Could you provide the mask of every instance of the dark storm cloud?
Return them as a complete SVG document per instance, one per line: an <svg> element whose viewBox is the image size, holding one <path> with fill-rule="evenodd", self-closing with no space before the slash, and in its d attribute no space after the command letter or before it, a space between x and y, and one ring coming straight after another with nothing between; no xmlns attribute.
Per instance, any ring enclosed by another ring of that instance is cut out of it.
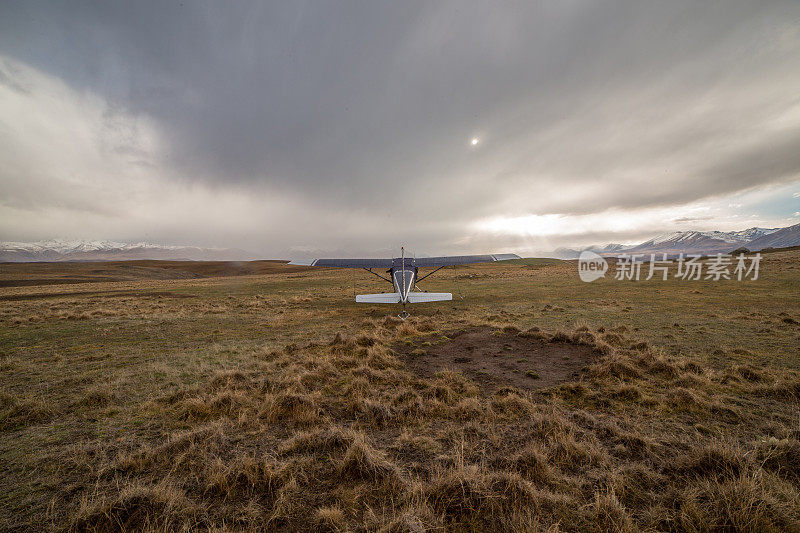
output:
<svg viewBox="0 0 800 533"><path fill-rule="evenodd" d="M291 195L301 208L332 213L358 212L361 222L387 223L410 215L418 218L406 230L441 240L458 238L458 228L482 216L598 212L608 209L677 204L791 179L800 173L796 147L800 85L800 6L793 2L569 2L547 3L381 2L243 2L210 4L161 2L7 3L0 10L0 53L65 81L70 88L98 95L112 108L152 120L164 145L151 165L154 173L176 182ZM792 113L789 127L762 131L786 113ZM4 69L0 83L23 85ZM339 228L357 238L363 228ZM467 145L473 135L482 140L474 150Z"/></svg>

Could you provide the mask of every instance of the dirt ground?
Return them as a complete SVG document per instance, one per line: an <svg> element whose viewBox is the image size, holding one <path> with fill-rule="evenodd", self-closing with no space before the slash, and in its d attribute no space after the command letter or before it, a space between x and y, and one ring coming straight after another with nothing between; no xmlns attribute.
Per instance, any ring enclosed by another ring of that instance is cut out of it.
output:
<svg viewBox="0 0 800 533"><path fill-rule="evenodd" d="M507 331L484 326L454 330L443 334L433 334L392 346L411 370L423 377L428 378L443 370L459 370L477 383L488 393L507 386L528 390L545 388L564 382L578 379L582 369L597 359L599 354L592 347L567 343L548 342L536 336L512 330Z"/></svg>

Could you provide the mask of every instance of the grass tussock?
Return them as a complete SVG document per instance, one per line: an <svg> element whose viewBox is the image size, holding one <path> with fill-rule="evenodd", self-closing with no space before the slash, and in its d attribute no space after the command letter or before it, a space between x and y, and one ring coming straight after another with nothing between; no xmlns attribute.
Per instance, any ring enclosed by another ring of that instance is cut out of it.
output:
<svg viewBox="0 0 800 533"><path fill-rule="evenodd" d="M280 463L270 456L258 456L244 455L237 458L229 464L218 458L206 469L207 488L222 495L227 499L257 495L261 498L268 497L275 497L278 490L286 481L285 464Z"/></svg>
<svg viewBox="0 0 800 533"><path fill-rule="evenodd" d="M320 507L315 512L315 518L317 527L319 531L327 531L334 532L347 531L348 527L347 521L343 510L337 506L331 506L329 507Z"/></svg>
<svg viewBox="0 0 800 533"><path fill-rule="evenodd" d="M606 531L625 532L632 532L637 530L630 515L623 505L621 504L613 490L605 492L596 492L594 496L594 500L585 513L584 519L586 523L587 527L586 531L595 531L602 532Z"/></svg>
<svg viewBox="0 0 800 533"><path fill-rule="evenodd" d="M85 407L92 408L107 407L116 403L119 401L119 396L115 388L107 383L89 388L76 404L76 407Z"/></svg>
<svg viewBox="0 0 800 533"><path fill-rule="evenodd" d="M203 468L206 457L213 457L217 451L222 450L226 444L227 438L220 423L194 429L176 432L164 442L155 444L147 443L134 450L120 450L115 459L101 469L101 474L128 473L137 473L153 470L165 470L173 472L182 471L189 471Z"/></svg>
<svg viewBox="0 0 800 533"><path fill-rule="evenodd" d="M358 436L351 430L345 430L335 426L323 429L319 428L314 430L297 433L290 438L284 441L279 450L282 454L299 453L311 454L318 453L322 453L329 454L336 451L342 451L348 448Z"/></svg>
<svg viewBox="0 0 800 533"><path fill-rule="evenodd" d="M259 413L259 417L270 423L293 423L303 425L308 425L313 423L320 417L320 411L313 396L306 394L293 393L285 392L271 398L263 410Z"/></svg>
<svg viewBox="0 0 800 533"><path fill-rule="evenodd" d="M755 394L759 396L781 400L795 401L800 400L800 378L791 377L779 379L767 385L760 385L754 389Z"/></svg>
<svg viewBox="0 0 800 533"><path fill-rule="evenodd" d="M13 429L41 423L48 421L56 414L54 410L43 402L36 399L31 399L21 398L4 392L0 392L0 430Z"/></svg>
<svg viewBox="0 0 800 533"><path fill-rule="evenodd" d="M559 517L565 514L566 510L573 501L567 496L537 489L517 474L509 472L489 472L477 465L465 465L453 470L440 473L422 489L424 499L434 512L439 515L444 523L457 528L482 529L498 523L518 521L520 514L542 518L551 523L557 522Z"/></svg>
<svg viewBox="0 0 800 533"><path fill-rule="evenodd" d="M441 444L431 437L424 435L416 435L406 429L397 439L392 447L393 454L401 458L410 464L422 464L429 463L441 452L442 448Z"/></svg>
<svg viewBox="0 0 800 533"><path fill-rule="evenodd" d="M744 471L746 463L740 451L729 443L713 442L704 446L692 449L688 453L678 458L665 468L665 472L672 477L691 479L711 478L715 479L724 478L736 478Z"/></svg>
<svg viewBox="0 0 800 533"><path fill-rule="evenodd" d="M163 483L156 485L129 484L123 487L116 496L99 496L94 499L82 498L70 525L73 531L97 532L157 530L169 530L194 525L202 525L202 511L188 499L183 491L168 483Z"/></svg>
<svg viewBox="0 0 800 533"><path fill-rule="evenodd" d="M513 458L511 464L513 471L517 472L525 479L537 486L553 486L556 484L558 477L554 470L554 466L548 459L547 454L534 444L529 444Z"/></svg>
<svg viewBox="0 0 800 533"><path fill-rule="evenodd" d="M372 447L363 436L358 436L348 447L343 458L338 466L338 474L346 479L361 480L380 484L385 483L396 485L404 484L404 478L398 467L387 458L385 453Z"/></svg>
<svg viewBox="0 0 800 533"><path fill-rule="evenodd" d="M602 379L614 378L626 380L633 380L641 378L642 372L635 367L628 358L614 354L604 358L599 362L592 365L589 369L589 374L594 377Z"/></svg>
<svg viewBox="0 0 800 533"><path fill-rule="evenodd" d="M800 485L800 441L793 439L782 439L770 438L760 443L757 449L757 459L763 468L775 473L777 476L782 477Z"/></svg>
<svg viewBox="0 0 800 533"><path fill-rule="evenodd" d="M797 504L797 493L795 489L770 475L743 475L732 479L709 479L686 488L681 495L680 502L681 510L677 517L677 523L681 529L692 531L714 530L725 531L770 532L800 532L800 508Z"/></svg>

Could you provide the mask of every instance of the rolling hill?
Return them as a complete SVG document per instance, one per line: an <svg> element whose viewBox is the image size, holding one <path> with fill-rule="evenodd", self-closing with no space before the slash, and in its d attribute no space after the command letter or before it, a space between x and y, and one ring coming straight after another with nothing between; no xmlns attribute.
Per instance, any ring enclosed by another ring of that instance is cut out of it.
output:
<svg viewBox="0 0 800 533"><path fill-rule="evenodd" d="M47 240L35 242L0 242L0 262L34 262L85 261L160 260L231 261L243 261L259 259L255 254L243 250L223 248L207 248L184 246L159 245L145 242L133 243L125 243L109 241L63 240Z"/></svg>

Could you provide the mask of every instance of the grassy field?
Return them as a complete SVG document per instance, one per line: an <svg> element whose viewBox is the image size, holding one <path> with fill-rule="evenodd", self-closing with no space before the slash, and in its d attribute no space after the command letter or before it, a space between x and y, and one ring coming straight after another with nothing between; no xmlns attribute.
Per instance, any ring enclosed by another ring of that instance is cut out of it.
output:
<svg viewBox="0 0 800 533"><path fill-rule="evenodd" d="M363 272L294 268L274 263L228 265L195 263L0 265L0 530L206 530L532 531L651 530L800 531L800 250L765 254L758 281L579 281L575 264L551 260L527 260L443 270L421 284L426 290L454 292L455 301L411 306L412 318L401 323L393 306L355 305L352 294L385 291L389 286ZM451 344L466 332L471 345L504 346L517 365L496 365L481 371L480 361L428 373L413 358L445 353L456 362ZM543 354L569 346L588 360L577 376L543 387ZM529 378L487 387L479 376L495 367Z"/></svg>

